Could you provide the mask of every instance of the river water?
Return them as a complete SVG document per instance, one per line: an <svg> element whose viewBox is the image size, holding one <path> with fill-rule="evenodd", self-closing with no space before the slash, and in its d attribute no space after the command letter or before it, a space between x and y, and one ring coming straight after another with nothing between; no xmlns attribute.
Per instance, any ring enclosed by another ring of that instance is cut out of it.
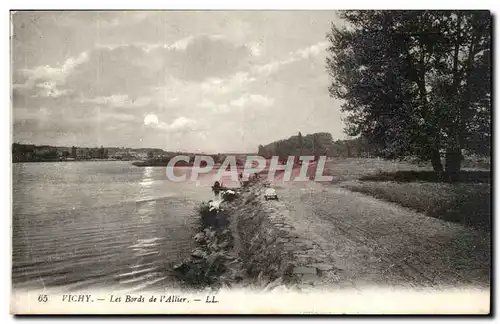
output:
<svg viewBox="0 0 500 324"><path fill-rule="evenodd" d="M192 248L192 237L195 233L197 216L195 211L200 202L211 198L210 181L171 183L165 175L165 167L136 167L127 162L105 161L100 162L19 163L13 164L12 281L14 289L34 289L49 288L65 291L92 289L118 289L129 291L148 289L182 288L182 284L172 275L171 270L173 265L189 255Z"/></svg>

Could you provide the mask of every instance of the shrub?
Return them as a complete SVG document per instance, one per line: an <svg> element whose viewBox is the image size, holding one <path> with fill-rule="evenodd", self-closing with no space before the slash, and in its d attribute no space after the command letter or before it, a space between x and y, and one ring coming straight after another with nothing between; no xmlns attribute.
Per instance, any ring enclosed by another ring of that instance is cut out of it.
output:
<svg viewBox="0 0 500 324"><path fill-rule="evenodd" d="M223 191L221 195L223 200L226 201L230 202L235 200L237 196L236 192L235 192L231 190L225 190L227 191Z"/></svg>
<svg viewBox="0 0 500 324"><path fill-rule="evenodd" d="M209 204L211 203L207 203L203 202L198 208L198 213L200 216L200 226L203 228L215 226L217 225L217 214L219 211L219 209L214 208Z"/></svg>

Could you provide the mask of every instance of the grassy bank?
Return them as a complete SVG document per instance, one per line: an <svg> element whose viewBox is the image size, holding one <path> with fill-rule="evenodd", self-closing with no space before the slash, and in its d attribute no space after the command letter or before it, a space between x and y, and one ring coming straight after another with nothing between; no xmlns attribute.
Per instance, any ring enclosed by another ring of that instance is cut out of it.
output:
<svg viewBox="0 0 500 324"><path fill-rule="evenodd" d="M466 168L453 183L445 181L446 177L438 177L429 166L415 164L407 162L390 161L375 159L340 159L327 162L326 167L329 174L333 176L333 182L343 187L353 191L359 192L406 207L436 218L490 231L491 205L491 174L489 170L478 168Z"/></svg>
<svg viewBox="0 0 500 324"><path fill-rule="evenodd" d="M325 174L332 175L334 184L340 182L359 179L364 176L373 175L377 175L384 172L412 171L430 171L431 169L426 166L420 166L409 162L391 161L373 158L341 158L328 161L325 165Z"/></svg>
<svg viewBox="0 0 500 324"><path fill-rule="evenodd" d="M342 186L350 190L363 193L386 201L393 202L405 207L424 213L429 216L453 222L486 230L490 230L491 205L490 202L490 185L487 183L458 183L422 182L369 181L353 181L342 184Z"/></svg>

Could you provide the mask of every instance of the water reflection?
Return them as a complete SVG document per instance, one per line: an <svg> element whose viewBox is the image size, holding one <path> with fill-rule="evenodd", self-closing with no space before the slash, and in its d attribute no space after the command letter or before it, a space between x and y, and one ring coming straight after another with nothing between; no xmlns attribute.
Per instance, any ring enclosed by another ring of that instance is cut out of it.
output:
<svg viewBox="0 0 500 324"><path fill-rule="evenodd" d="M158 276L157 267L150 262L148 256L153 256L159 254L158 247L160 238L155 236L154 231L150 232L141 231L141 235L136 238L133 245L127 247L132 250L136 263L130 266L131 270L121 276L120 284L132 284L138 282L142 282ZM152 223L156 210L157 201L154 198L154 187L155 183L154 174L154 169L151 167L144 167L142 177L139 183L139 196L136 202L137 221L140 223L136 225L146 228Z"/></svg>
<svg viewBox="0 0 500 324"><path fill-rule="evenodd" d="M139 289L144 286L161 289L179 284L170 271L173 265L189 255L192 248L192 237L195 230L195 218L192 213L198 203L211 193L209 189L196 187L193 183L170 183L161 168L138 168L126 162L76 163L43 163L17 164L13 166L12 281L15 288L59 288L69 291L108 287L114 291L121 289Z"/></svg>

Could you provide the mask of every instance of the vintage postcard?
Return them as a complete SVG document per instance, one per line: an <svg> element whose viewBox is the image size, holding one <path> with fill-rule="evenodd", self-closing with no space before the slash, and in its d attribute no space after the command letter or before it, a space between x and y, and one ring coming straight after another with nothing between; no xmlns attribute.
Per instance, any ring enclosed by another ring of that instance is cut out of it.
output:
<svg viewBox="0 0 500 324"><path fill-rule="evenodd" d="M11 11L11 163L12 181L11 250L12 258L10 314L490 314L491 238L491 203L492 19L490 11L445 10L259 11L31 11Z"/></svg>

